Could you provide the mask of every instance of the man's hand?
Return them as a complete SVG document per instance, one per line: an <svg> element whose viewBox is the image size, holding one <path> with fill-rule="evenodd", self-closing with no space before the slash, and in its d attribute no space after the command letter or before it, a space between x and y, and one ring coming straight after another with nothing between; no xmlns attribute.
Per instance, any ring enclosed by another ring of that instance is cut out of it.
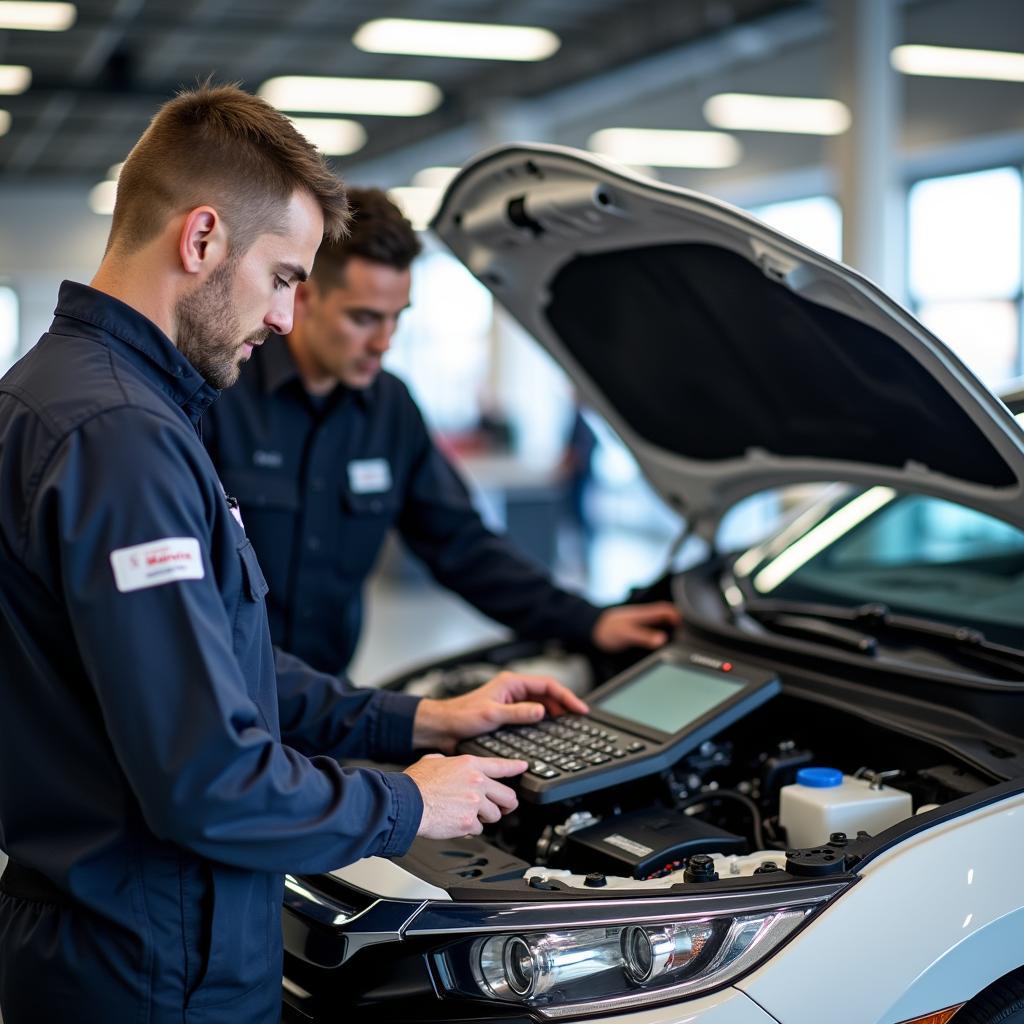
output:
<svg viewBox="0 0 1024 1024"><path fill-rule="evenodd" d="M682 617L670 602L656 602L642 605L625 605L605 610L595 624L592 634L592 640L599 649L609 653L621 651L631 647L642 647L654 650L666 643L670 635L669 631L680 623Z"/></svg>
<svg viewBox="0 0 1024 1024"><path fill-rule="evenodd" d="M422 699L416 711L413 732L413 746L452 752L458 741L492 731L505 725L518 725L535 723L544 717L545 711L555 717L565 712L585 714L588 706L563 685L547 677L503 672L479 688L461 696L445 700Z"/></svg>
<svg viewBox="0 0 1024 1024"><path fill-rule="evenodd" d="M424 808L417 835L433 839L448 839L482 832L483 823L493 823L516 808L518 800L514 791L496 780L521 774L527 767L527 762L521 760L472 756L444 757L438 754L428 754L405 771L414 781L422 794Z"/></svg>

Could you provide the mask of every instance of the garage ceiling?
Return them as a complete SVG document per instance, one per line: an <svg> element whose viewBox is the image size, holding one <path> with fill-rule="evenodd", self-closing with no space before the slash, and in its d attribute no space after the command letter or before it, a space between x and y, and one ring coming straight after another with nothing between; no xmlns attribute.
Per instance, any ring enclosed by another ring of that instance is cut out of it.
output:
<svg viewBox="0 0 1024 1024"><path fill-rule="evenodd" d="M75 25L63 33L0 31L0 63L28 65L34 75L30 90L19 96L0 98L0 105L12 114L11 130L0 141L0 181L95 181L126 154L160 104L181 87L212 74L217 82L238 81L253 92L268 77L290 74L331 75L424 79L436 83L444 92L444 103L430 115L416 118L359 117L369 136L358 160L375 159L444 130L466 124L499 100L528 98L788 9L818 6L809 0L420 0L385 4L371 0L298 0L284 5L277 0L80 0ZM384 16L543 26L559 34L563 45L553 57L535 64L374 54L361 51L350 41L357 28L367 20Z"/></svg>

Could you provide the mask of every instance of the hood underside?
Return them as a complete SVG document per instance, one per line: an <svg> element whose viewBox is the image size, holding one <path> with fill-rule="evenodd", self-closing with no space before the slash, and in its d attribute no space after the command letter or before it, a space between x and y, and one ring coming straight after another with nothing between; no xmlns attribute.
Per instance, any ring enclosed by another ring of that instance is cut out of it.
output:
<svg viewBox="0 0 1024 1024"><path fill-rule="evenodd" d="M451 249L567 371L586 401L611 422L664 498L706 532L736 500L763 489L802 481L845 481L892 486L951 498L1024 526L1024 433L1007 410L942 343L870 282L724 203L633 175L586 153L532 144L493 151L468 164L450 186L432 227Z"/></svg>

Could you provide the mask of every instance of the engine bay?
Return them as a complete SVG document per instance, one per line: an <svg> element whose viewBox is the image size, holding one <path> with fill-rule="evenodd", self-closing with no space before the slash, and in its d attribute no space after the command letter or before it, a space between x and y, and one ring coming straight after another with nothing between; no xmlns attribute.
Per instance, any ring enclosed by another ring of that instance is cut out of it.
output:
<svg viewBox="0 0 1024 1024"><path fill-rule="evenodd" d="M425 880L472 900L499 889L524 891L641 893L777 874L823 876L843 869L842 847L992 785L1000 776L901 727L886 727L854 705L814 694L791 673L781 672L782 691L665 767L645 776L544 805L521 799L517 810L479 835L442 842L419 840L398 863ZM501 663L479 661L435 669L406 681L405 692L447 697L471 689L503 669L551 674L583 697L594 690L593 674L581 656L556 653Z"/></svg>

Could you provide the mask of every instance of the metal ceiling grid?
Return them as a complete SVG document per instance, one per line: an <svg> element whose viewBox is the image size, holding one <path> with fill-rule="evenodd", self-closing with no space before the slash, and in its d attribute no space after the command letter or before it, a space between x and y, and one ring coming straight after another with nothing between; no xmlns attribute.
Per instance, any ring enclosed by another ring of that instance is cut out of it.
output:
<svg viewBox="0 0 1024 1024"><path fill-rule="evenodd" d="M28 93L0 99L12 116L12 130L0 140L0 180L95 181L126 154L158 106L180 87L212 74L217 81L239 81L252 91L274 74L299 74L418 78L435 82L446 96L439 110L419 118L359 117L370 138L359 159L372 158L463 123L501 101L534 96L752 19L790 7L807 6L810 0L412 0L383 4L374 0L298 0L287 5L266 0L79 0L76 25L62 33L0 31L0 63L28 64L34 76ZM529 64L365 53L352 44L353 32L366 21L382 15L544 26L561 36L561 50L544 62Z"/></svg>

